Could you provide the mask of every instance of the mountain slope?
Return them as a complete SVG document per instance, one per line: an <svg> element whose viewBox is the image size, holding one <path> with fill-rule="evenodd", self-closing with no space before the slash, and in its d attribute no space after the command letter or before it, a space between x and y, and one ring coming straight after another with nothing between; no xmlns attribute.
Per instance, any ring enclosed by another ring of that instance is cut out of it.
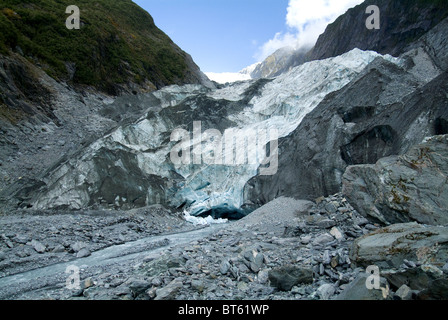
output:
<svg viewBox="0 0 448 320"><path fill-rule="evenodd" d="M113 1L101 0L96 1L80 0L75 3L80 8L81 26L80 30L67 30L65 22L69 15L65 13L67 6L72 5L72 1L38 0L23 2L12 0L5 0L0 3L0 54L9 55L11 49L21 54L34 64L41 66L51 77L81 85L89 85L108 93L115 94L135 88L143 88L147 91L172 84L201 83L207 80L188 55L172 42L170 38L157 28L151 16L130 0L117 0Z"/></svg>
<svg viewBox="0 0 448 320"><path fill-rule="evenodd" d="M366 0L365 2L349 10L326 28L325 32L319 37L316 44L309 54L308 60L317 60L340 55L355 48L363 50L372 50L382 54L390 54L396 57L408 50L410 45L448 16L448 2L443 0ZM379 6L381 23L379 30L370 30L366 28L365 23L368 16L365 9L371 5Z"/></svg>
<svg viewBox="0 0 448 320"><path fill-rule="evenodd" d="M290 70L294 67L304 63L305 62L304 58L308 50L305 49L301 50L296 50L291 47L286 47L278 50L264 60L263 62L259 63L256 67L250 74L253 79L274 77L286 72Z"/></svg>

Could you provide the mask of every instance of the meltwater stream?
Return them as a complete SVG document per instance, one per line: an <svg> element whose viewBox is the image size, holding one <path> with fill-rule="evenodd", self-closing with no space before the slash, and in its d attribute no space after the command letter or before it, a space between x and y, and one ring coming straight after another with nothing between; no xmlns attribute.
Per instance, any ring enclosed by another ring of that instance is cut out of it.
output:
<svg viewBox="0 0 448 320"><path fill-rule="evenodd" d="M59 263L36 269L13 275L0 278L0 299L8 299L14 296L19 296L27 292L33 291L37 291L42 289L61 288L66 285L66 280L70 274L66 273L67 267L72 266L80 267L80 279L82 280L86 278L96 270L109 266L130 263L134 265L143 260L157 259L161 253L171 248L189 243L203 238L226 226L226 224L212 224L212 225L192 231L150 237L127 243L110 247L94 252L88 257L80 258L66 262Z"/></svg>

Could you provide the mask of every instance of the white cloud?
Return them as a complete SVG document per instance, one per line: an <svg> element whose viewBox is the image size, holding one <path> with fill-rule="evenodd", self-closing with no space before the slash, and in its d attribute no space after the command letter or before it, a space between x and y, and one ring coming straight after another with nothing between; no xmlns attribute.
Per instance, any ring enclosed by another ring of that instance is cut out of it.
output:
<svg viewBox="0 0 448 320"><path fill-rule="evenodd" d="M229 72L225 73L221 73L205 72L206 75L210 80L215 81L219 83L224 84L228 82L234 82L239 81L250 80L251 78L249 74L237 73L231 73Z"/></svg>
<svg viewBox="0 0 448 320"><path fill-rule="evenodd" d="M261 46L255 56L257 60L261 61L280 48L288 46L295 48L310 47L314 45L319 35L323 33L327 25L335 20L339 16L344 13L348 9L363 2L365 0L289 0L286 18L286 25L290 30L285 33L277 33L274 38L268 41Z"/></svg>

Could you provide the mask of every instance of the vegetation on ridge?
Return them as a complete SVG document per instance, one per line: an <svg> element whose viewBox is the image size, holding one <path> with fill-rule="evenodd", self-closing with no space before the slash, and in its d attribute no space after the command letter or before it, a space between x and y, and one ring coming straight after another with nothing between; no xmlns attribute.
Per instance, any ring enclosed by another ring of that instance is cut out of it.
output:
<svg viewBox="0 0 448 320"><path fill-rule="evenodd" d="M125 84L130 82L141 84L148 80L156 87L182 82L186 76L187 69L186 54L172 42L170 38L155 26L151 15L130 0L77 0L76 5L80 8L81 18L81 30L70 30L66 28L65 21L70 16L66 12L66 7L73 4L73 1L65 0L1 0L0 5L0 53L6 55L12 50L23 54L27 59L40 66L50 75L59 79L70 80L77 84L90 85L109 92L114 92L114 84Z"/></svg>

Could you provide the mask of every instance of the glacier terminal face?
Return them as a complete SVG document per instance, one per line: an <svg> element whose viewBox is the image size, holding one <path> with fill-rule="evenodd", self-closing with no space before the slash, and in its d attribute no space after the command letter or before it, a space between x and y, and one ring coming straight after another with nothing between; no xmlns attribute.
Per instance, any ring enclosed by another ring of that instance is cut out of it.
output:
<svg viewBox="0 0 448 320"><path fill-rule="evenodd" d="M103 137L84 148L77 157L60 164L43 178L45 185L33 199L32 206L39 209L60 208L79 209L85 207L97 207L129 209L158 203L164 205L183 209L193 216L206 212L239 212L244 204L243 191L245 184L253 177L263 172L262 168L270 165L274 170L275 140L288 135L301 123L302 119L320 103L329 93L339 90L347 84L375 59L386 59L399 65L399 60L372 52L355 49L339 57L306 63L274 79L251 80L229 84L217 89L210 89L197 85L171 86L150 94L156 103L139 110L147 110L137 121L122 125Z"/></svg>

